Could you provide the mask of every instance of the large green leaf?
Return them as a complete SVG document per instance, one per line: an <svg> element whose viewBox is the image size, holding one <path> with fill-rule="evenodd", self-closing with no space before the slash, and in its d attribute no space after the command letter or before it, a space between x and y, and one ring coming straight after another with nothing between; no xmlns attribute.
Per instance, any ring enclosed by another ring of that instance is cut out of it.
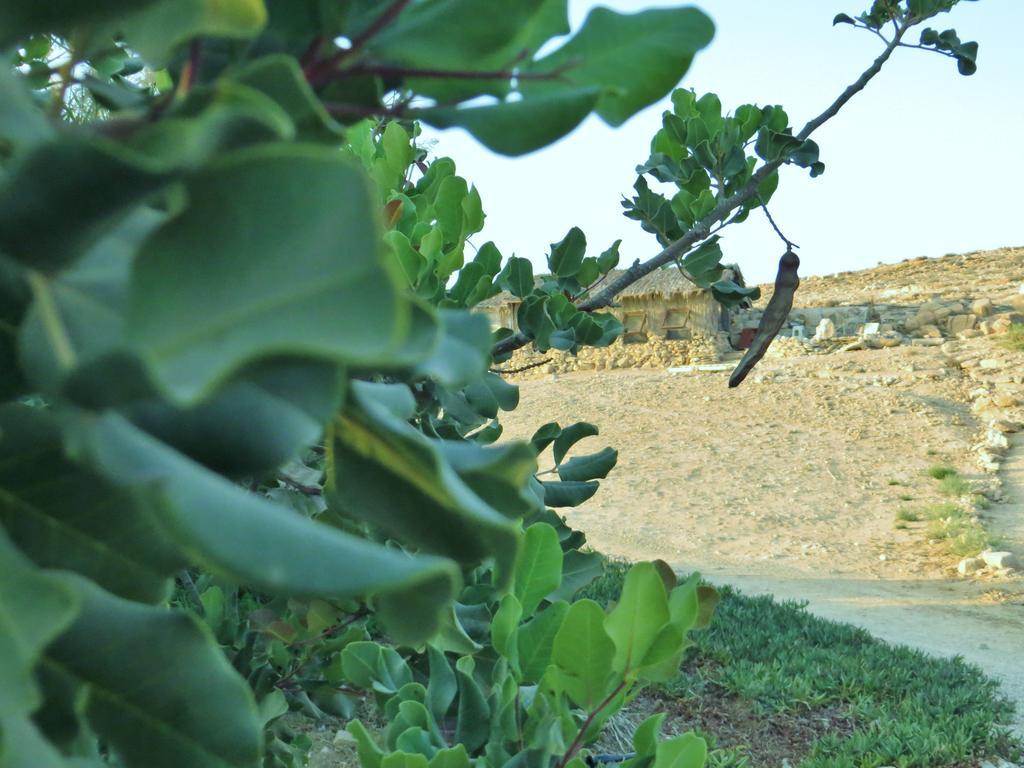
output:
<svg viewBox="0 0 1024 768"><path fill-rule="evenodd" d="M352 388L353 402L335 422L331 444L333 466L329 468L328 493L332 503L348 514L367 521L414 545L470 564L493 555L507 578L517 553L518 525L483 500L453 467L444 450L457 450L459 464L467 475L484 466L501 486L519 481L524 490L527 482L522 462L492 462L493 449L469 444L447 445L426 437L377 401L378 389L358 382Z"/></svg>
<svg viewBox="0 0 1024 768"><path fill-rule="evenodd" d="M40 566L72 570L87 576L105 588L127 598L153 603L167 599L170 588L169 577L187 562L159 533L151 519L152 511L144 501L113 485L88 467L71 462L65 457L58 423L49 412L10 403L0 408L0 522L21 550Z"/></svg>
<svg viewBox="0 0 1024 768"><path fill-rule="evenodd" d="M693 733L687 733L664 741L657 745L653 768L700 768L704 766L707 755L707 746L705 740Z"/></svg>
<svg viewBox="0 0 1024 768"><path fill-rule="evenodd" d="M40 732L30 718L14 716L0 716L0 768L103 768L101 764L82 761L71 764L65 761L63 756Z"/></svg>
<svg viewBox="0 0 1024 768"><path fill-rule="evenodd" d="M46 120L43 114L32 101L21 77L10 67L1 67L0 72L0 158L24 150L53 136L54 129ZM25 6L15 0L7 0L1 4L3 9L0 14L6 12L9 6L16 8ZM5 24L0 23L0 27L7 29Z"/></svg>
<svg viewBox="0 0 1024 768"><path fill-rule="evenodd" d="M51 277L36 272L31 279L34 300L19 330L19 359L26 374L40 391L52 396L61 395L69 377L91 365L106 369L100 362L124 349L124 309L132 261L144 239L166 218L151 208L141 207L133 211L87 249L71 267ZM120 377L107 376L103 389L104 400L109 401L112 389L109 378L119 378L121 383L115 391L149 392L150 386L143 376L126 389L122 371Z"/></svg>
<svg viewBox="0 0 1024 768"><path fill-rule="evenodd" d="M640 563L633 566L627 574L619 602L605 619L605 628L615 644L614 666L616 671L630 675L640 666L661 630L669 621L668 600L664 583L655 566L650 563Z"/></svg>
<svg viewBox="0 0 1024 768"><path fill-rule="evenodd" d="M560 586L546 597L550 600L571 600L578 591L602 574L603 570L604 557L598 552L583 552L574 549L565 553L564 557L562 579Z"/></svg>
<svg viewBox="0 0 1024 768"><path fill-rule="evenodd" d="M331 117L307 81L297 60L291 56L277 54L262 58L250 63L234 75L235 79L264 93L280 105L295 123L299 140L318 141L338 145L342 132L341 126Z"/></svg>
<svg viewBox="0 0 1024 768"><path fill-rule="evenodd" d="M26 3L19 0L2 0L0 6L0 47L5 47L33 33L62 32L77 24L87 24L113 18L160 0L96 0L88 2L79 2L75 0L55 0L39 3Z"/></svg>
<svg viewBox="0 0 1024 768"><path fill-rule="evenodd" d="M528 616L532 615L545 597L558 587L561 581L563 555L557 533L553 527L544 523L537 523L528 527L525 534L524 541L516 566L514 592L522 608L522 614Z"/></svg>
<svg viewBox="0 0 1024 768"><path fill-rule="evenodd" d="M62 580L38 569L11 544L0 528L0 720L14 722L17 716L27 715L39 706L41 699L32 673L43 648L72 622L77 611L78 601L74 592L66 587ZM8 740L5 734L0 740L0 746Z"/></svg>
<svg viewBox="0 0 1024 768"><path fill-rule="evenodd" d="M490 149L498 153L511 156L522 155L548 145L574 130L593 109L601 94L601 89L592 85L550 93L540 93L519 100L465 107L437 107L420 111L416 116L436 128L462 127Z"/></svg>
<svg viewBox="0 0 1024 768"><path fill-rule="evenodd" d="M196 768L254 768L260 764L262 729L252 692L242 677L234 670L208 630L190 614L145 606L112 596L83 578L67 573L65 580L81 600L82 610L72 626L45 650L44 665L89 687L86 714L92 727L120 756L127 768L179 768L185 765Z"/></svg>
<svg viewBox="0 0 1024 768"><path fill-rule="evenodd" d="M565 0L522 0L513 4L497 0L434 0L413 4L393 23L372 39L366 49L376 58L391 63L424 68L481 71L511 67L523 52L530 53L549 38L569 32ZM437 96L431 89L419 93Z"/></svg>
<svg viewBox="0 0 1024 768"><path fill-rule="evenodd" d="M616 652L616 647L605 628L605 613L594 600L584 599L573 604L565 618L554 640L552 661L559 668L561 685L572 701L587 712L592 712L608 693L608 683L611 676L611 664Z"/></svg>
<svg viewBox="0 0 1024 768"><path fill-rule="evenodd" d="M715 30L712 22L703 12L691 7L652 9L629 15L598 6L590 12L582 28L559 49L524 69L533 73L565 70L557 81L523 81L522 88L525 103L536 95L593 86L603 89L595 110L609 124L616 126L669 92L687 71L694 55L711 41Z"/></svg>
<svg viewBox="0 0 1024 768"><path fill-rule="evenodd" d="M605 478L610 471L617 463L617 451L609 447L597 453L573 458L563 463L558 466L558 475L562 481L585 481L600 478Z"/></svg>
<svg viewBox="0 0 1024 768"><path fill-rule="evenodd" d="M396 619L388 627L397 640L412 642L431 636L459 583L458 571L452 562L427 555L407 555L315 522L246 491L167 447L115 414L83 420L77 434L82 452L111 480L134 490L159 508L158 526L190 559L219 575L277 594L345 599L374 595L387 602L386 619ZM404 612L397 612L389 597L399 593L407 606Z"/></svg>
<svg viewBox="0 0 1024 768"><path fill-rule="evenodd" d="M264 146L232 154L192 177L188 183L189 207L151 236L136 261L128 312L128 337L151 366L158 381L179 400L192 401L202 396L240 367L255 360L281 354L305 355L314 358L368 365L388 363L408 332L409 306L398 294L396 280L383 261L372 193L361 171L336 151L312 146Z"/></svg>
<svg viewBox="0 0 1024 768"><path fill-rule="evenodd" d="M2 178L0 185L0 250L26 266L41 271L52 271L63 267L82 255L83 251L168 180L162 173L114 145L77 139L65 139L40 145L31 152L17 159ZM54 217L54 211L61 211L62 215Z"/></svg>
<svg viewBox="0 0 1024 768"><path fill-rule="evenodd" d="M438 314L442 331L439 344L432 354L415 368L415 373L433 378L446 387L455 388L464 386L484 374L490 361L491 335L489 323L486 317L464 311L452 310L441 310Z"/></svg>
<svg viewBox="0 0 1024 768"><path fill-rule="evenodd" d="M519 628L517 642L522 683L537 683L544 675L550 663L554 640L569 610L569 604L564 601L558 601L553 603Z"/></svg>
<svg viewBox="0 0 1024 768"><path fill-rule="evenodd" d="M177 45L199 36L216 36L232 38L249 38L259 33L267 21L267 13L262 0L159 0L148 2L133 13L122 13L108 25L109 31L121 34L133 50L137 51L150 63L158 66L167 63Z"/></svg>
<svg viewBox="0 0 1024 768"><path fill-rule="evenodd" d="M154 399L129 404L122 410L133 423L204 465L230 476L258 475L275 469L322 436L324 426L342 404L346 380L340 366L320 361L284 359L268 359L247 367L209 400L189 408L182 408Z"/></svg>

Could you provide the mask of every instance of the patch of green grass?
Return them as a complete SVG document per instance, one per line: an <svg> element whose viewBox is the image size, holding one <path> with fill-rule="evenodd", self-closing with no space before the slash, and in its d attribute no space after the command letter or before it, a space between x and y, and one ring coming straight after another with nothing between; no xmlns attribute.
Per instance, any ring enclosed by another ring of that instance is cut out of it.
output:
<svg viewBox="0 0 1024 768"><path fill-rule="evenodd" d="M926 455L929 456L933 456L938 455L938 451L934 449L927 449L926 451Z"/></svg>
<svg viewBox="0 0 1024 768"><path fill-rule="evenodd" d="M960 766L999 756L1016 762L1022 745L1006 729L1014 708L1000 693L998 683L958 658L936 658L905 647L892 647L859 628L822 619L809 614L802 604L745 595L729 587L719 588L722 598L709 629L692 634L695 646L678 677L654 689L662 696L678 698L722 695L721 689L751 703L758 714L766 718L832 706L843 707L854 722L852 732L825 735L814 740L799 768L824 768L828 766ZM618 598L627 565L609 561L605 574L580 593L605 605ZM738 765L723 756L722 765Z"/></svg>
<svg viewBox="0 0 1024 768"><path fill-rule="evenodd" d="M972 556L994 545L994 540L971 512L951 502L930 506L925 513L930 522L926 534L930 540L945 542L950 552L960 557Z"/></svg>
<svg viewBox="0 0 1024 768"><path fill-rule="evenodd" d="M896 513L896 519L900 521L909 522L918 522L921 518L920 513L914 510L905 508L901 508Z"/></svg>
<svg viewBox="0 0 1024 768"><path fill-rule="evenodd" d="M1024 351L1024 324L1014 323L1000 341L1001 345L1005 348L1015 351Z"/></svg>
<svg viewBox="0 0 1024 768"><path fill-rule="evenodd" d="M970 493L972 488L971 484L956 473L945 476L941 479L940 488L943 493L950 496L958 497Z"/></svg>
<svg viewBox="0 0 1024 768"><path fill-rule="evenodd" d="M943 480L948 477L958 475L954 468L944 465L933 465L928 468L927 473L931 478L938 480Z"/></svg>
<svg viewBox="0 0 1024 768"><path fill-rule="evenodd" d="M891 479L889 480L888 481L888 485L891 486L901 486L905 484L900 480L898 479Z"/></svg>
<svg viewBox="0 0 1024 768"><path fill-rule="evenodd" d="M905 522L899 521L894 522L894 528L899 530L903 530L908 528L908 526Z"/></svg>

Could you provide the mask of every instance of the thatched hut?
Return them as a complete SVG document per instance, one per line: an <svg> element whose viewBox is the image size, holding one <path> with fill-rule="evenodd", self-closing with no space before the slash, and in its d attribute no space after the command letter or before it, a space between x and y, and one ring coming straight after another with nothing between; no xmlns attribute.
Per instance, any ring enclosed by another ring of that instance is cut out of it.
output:
<svg viewBox="0 0 1024 768"><path fill-rule="evenodd" d="M711 337L728 328L728 312L714 298L710 290L700 288L686 278L675 266L653 271L618 294L616 305L606 310L615 314L625 327L622 342L626 344L643 343L656 338L681 341L701 337ZM518 330L517 316L520 300L510 293L503 292L477 305L477 310L486 313L491 319L493 327L504 327ZM606 279L606 284L622 274L623 270L612 270Z"/></svg>

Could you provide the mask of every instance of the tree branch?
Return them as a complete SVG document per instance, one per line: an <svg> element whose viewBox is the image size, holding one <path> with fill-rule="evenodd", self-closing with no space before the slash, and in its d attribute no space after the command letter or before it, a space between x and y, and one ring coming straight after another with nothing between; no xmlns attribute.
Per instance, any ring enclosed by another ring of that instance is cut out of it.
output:
<svg viewBox="0 0 1024 768"><path fill-rule="evenodd" d="M727 217L731 212L756 196L761 183L784 163L783 158L763 164L740 189L730 197L720 200L708 215L698 222L681 238L675 241L646 262L637 261L599 293L581 304L578 308L583 311L592 311L610 305L617 294L651 272L680 258L696 244L709 236L713 226ZM807 122L796 137L799 141L804 141L819 128L833 117L878 74L896 49L910 25L903 25L882 52L862 74L852 83L821 113ZM503 356L529 343L530 339L520 332L495 344L492 350L493 356Z"/></svg>

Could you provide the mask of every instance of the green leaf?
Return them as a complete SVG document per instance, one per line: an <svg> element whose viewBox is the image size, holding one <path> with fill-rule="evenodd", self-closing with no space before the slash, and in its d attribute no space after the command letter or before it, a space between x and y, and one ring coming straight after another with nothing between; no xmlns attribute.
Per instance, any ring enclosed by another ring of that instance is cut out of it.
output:
<svg viewBox="0 0 1024 768"><path fill-rule="evenodd" d="M43 735L29 717L0 716L0 734L2 738L0 745L0 765L4 768L71 768L72 764L66 761L63 755ZM101 764L75 762L73 768L104 768Z"/></svg>
<svg viewBox="0 0 1024 768"><path fill-rule="evenodd" d="M346 729L356 739L358 759L362 768L381 768L382 760L384 753L370 735L360 720L353 720L348 723Z"/></svg>
<svg viewBox="0 0 1024 768"><path fill-rule="evenodd" d="M177 46L195 37L210 36L233 38L250 38L258 34L266 24L267 14L262 0L159 0L145 4L133 12L121 14L108 25L110 31L122 34L132 50L139 52L150 64L159 66L168 62Z"/></svg>
<svg viewBox="0 0 1024 768"><path fill-rule="evenodd" d="M606 250L598 257L598 267L602 275L615 268L619 262L619 250L622 240L617 240Z"/></svg>
<svg viewBox="0 0 1024 768"><path fill-rule="evenodd" d="M641 723L634 732L633 741L634 750L638 756L654 756L658 743L658 737L661 731L667 713L659 712L650 716Z"/></svg>
<svg viewBox="0 0 1024 768"><path fill-rule="evenodd" d="M517 297L523 298L531 294L535 288L532 264L526 259L513 256L508 259L498 278L499 285Z"/></svg>
<svg viewBox="0 0 1024 768"><path fill-rule="evenodd" d="M468 751L475 752L486 743L490 727L491 709L481 688L473 677L471 657L464 657L455 665L459 691L458 704L458 713L454 741L465 746Z"/></svg>
<svg viewBox="0 0 1024 768"><path fill-rule="evenodd" d="M186 559L156 530L151 519L153 507L110 482L89 467L69 460L65 455L59 423L48 411L15 404L0 406L0 521L16 545L39 566L77 571L122 597L153 603L164 601L170 593L170 576L186 564ZM75 503L68 502L69 488L74 490Z"/></svg>
<svg viewBox="0 0 1024 768"><path fill-rule="evenodd" d="M342 669L346 679L354 685L364 689L370 689L387 694L397 693L402 687L412 682L412 672L407 663L394 648L367 641L358 641L346 645L342 652Z"/></svg>
<svg viewBox="0 0 1024 768"><path fill-rule="evenodd" d="M429 678L427 688L427 705L436 722L440 722L444 720L457 692L457 683L455 675L443 652L438 649L431 643L427 648L429 663Z"/></svg>
<svg viewBox="0 0 1024 768"><path fill-rule="evenodd" d="M165 176L136 157L113 145L89 143L81 139L64 139L39 146L8 167L0 185L0 251L27 267L46 272L63 268L80 256L88 247L168 181ZM61 216L53 216L55 209L63 212Z"/></svg>
<svg viewBox="0 0 1024 768"><path fill-rule="evenodd" d="M470 768L471 764L468 754L464 745L457 743L454 747L438 750L430 760L429 764L429 768Z"/></svg>
<svg viewBox="0 0 1024 768"><path fill-rule="evenodd" d="M606 448L599 452L584 456L575 457L566 462L561 463L558 467L559 478L564 481L583 481L606 477L617 462L617 451L612 448Z"/></svg>
<svg viewBox="0 0 1024 768"><path fill-rule="evenodd" d="M603 573L604 557L598 552L583 552L574 549L565 553L563 561L562 584L547 597L548 600L571 600L576 593Z"/></svg>
<svg viewBox="0 0 1024 768"><path fill-rule="evenodd" d="M251 361L287 352L320 359L364 365L388 363L408 332L409 307L397 294L397 283L382 258L375 206L362 173L339 153L325 148L292 145L259 147L230 155L193 176L188 183L189 207L150 237L136 261L128 310L127 336L167 391L186 403L207 394L232 373ZM345 332L354 326L363 329L357 334Z"/></svg>
<svg viewBox="0 0 1024 768"><path fill-rule="evenodd" d="M629 15L598 7L589 13L581 29L559 49L524 68L528 73L563 71L560 81L523 81L520 87L527 102L535 92L548 94L574 87L596 86L601 88L601 96L596 106L597 113L610 125L620 125L637 112L667 94L678 83L689 67L694 55L711 41L715 28L707 16L695 8L675 8L653 9Z"/></svg>
<svg viewBox="0 0 1024 768"><path fill-rule="evenodd" d="M274 470L322 436L324 424L336 413L342 402L346 383L343 368L325 362L288 359L268 359L246 367L232 381L209 400L189 408L182 408L154 399L128 404L121 411L136 425L207 467L234 477L257 475Z"/></svg>
<svg viewBox="0 0 1024 768"><path fill-rule="evenodd" d="M309 141L317 141L337 145L343 135L343 129L329 114L306 79L298 62L294 57L282 54L275 54L252 61L233 75L233 79L258 90L272 99L289 115L295 126L297 139Z"/></svg>
<svg viewBox="0 0 1024 768"><path fill-rule="evenodd" d="M20 153L53 137L54 129L47 121L42 111L34 104L29 92L24 86L24 79L10 66L0 68L0 146L6 155L9 152ZM15 0L7 0L3 5L2 14L6 12L8 6L16 8L25 6ZM7 30L7 25L0 21L0 28ZM49 38L45 42L49 47Z"/></svg>
<svg viewBox="0 0 1024 768"><path fill-rule="evenodd" d="M569 604L562 600L554 602L519 628L517 642L521 675L521 681L525 684L539 682L546 672L550 662L554 640L569 610Z"/></svg>
<svg viewBox="0 0 1024 768"><path fill-rule="evenodd" d="M463 219L462 204L468 195L468 186L466 180L458 176L449 176L442 180L437 188L434 204L436 218L446 243L455 243L460 241L463 227Z"/></svg>
<svg viewBox="0 0 1024 768"><path fill-rule="evenodd" d="M614 663L615 670L628 676L636 671L664 625L669 622L668 602L664 584L655 566L650 563L640 563L633 566L627 574L619 602L606 618L605 627L616 648Z"/></svg>
<svg viewBox="0 0 1024 768"><path fill-rule="evenodd" d="M563 429L559 435L554 441L553 455L556 466L560 464L569 450L578 442L586 437L599 435L599 429L594 425L587 422L578 422Z"/></svg>
<svg viewBox="0 0 1024 768"><path fill-rule="evenodd" d="M66 583L78 594L83 610L68 631L46 649L45 664L91 688L85 714L96 733L111 745L127 767L178 768L183 765L217 768L228 766L254 767L260 764L262 730L254 698L247 684L231 666L207 630L193 617L182 612L140 605L114 597L81 578L67 574Z"/></svg>
<svg viewBox="0 0 1024 768"><path fill-rule="evenodd" d="M436 128L462 127L492 151L509 156L519 156L548 145L574 130L593 109L601 93L600 88L588 86L559 92L536 94L522 100L467 107L436 107L416 112L413 116Z"/></svg>
<svg viewBox="0 0 1024 768"><path fill-rule="evenodd" d="M834 18L832 22L833 26L837 25L841 23L846 24L855 25L855 21L852 17L845 13L838 13Z"/></svg>
<svg viewBox="0 0 1024 768"><path fill-rule="evenodd" d="M458 388L478 379L486 372L490 360L491 338L490 324L485 316L459 310L439 310L438 315L441 331L440 342L436 350L415 368L416 374L434 379L445 387Z"/></svg>
<svg viewBox="0 0 1024 768"><path fill-rule="evenodd" d="M527 528L515 571L514 593L521 605L522 614L528 616L533 614L544 598L558 587L562 578L563 556L557 533L553 527L544 523L537 523Z"/></svg>
<svg viewBox="0 0 1024 768"><path fill-rule="evenodd" d="M605 613L594 600L584 599L573 604L555 638L553 647L552 660L561 672L561 683L566 693L575 704L591 713L607 694L612 660L616 653L616 647L605 628Z"/></svg>
<svg viewBox="0 0 1024 768"><path fill-rule="evenodd" d="M44 647L72 622L78 610L78 596L65 585L61 579L38 569L13 546L0 528L0 660L0 721L15 723L17 716L24 716L38 708L42 700L32 672ZM4 734L6 743L10 736Z"/></svg>
<svg viewBox="0 0 1024 768"><path fill-rule="evenodd" d="M567 481L553 482L547 481L541 483L544 490L544 503L550 507L576 507L591 498L599 488L599 483L595 481Z"/></svg>
<svg viewBox="0 0 1024 768"><path fill-rule="evenodd" d="M124 307L132 262L141 243L166 217L145 207L134 210L87 249L71 267L51 278L39 273L31 273L29 278L34 300L18 332L19 359L23 370L39 391L52 397L64 396L91 407L119 403L123 395L129 399L153 396L152 387L139 363L124 351ZM98 388L85 385L94 375L103 379ZM134 376L125 374L128 366L134 367ZM95 388L101 397L89 399Z"/></svg>
<svg viewBox="0 0 1024 768"><path fill-rule="evenodd" d="M506 594L502 599L491 624L491 640L493 648L510 662L514 668L518 666L517 630L524 612L520 602L514 594Z"/></svg>
<svg viewBox="0 0 1024 768"><path fill-rule="evenodd" d="M559 277L566 278L575 276L582 265L586 249L586 236L578 227L573 227L560 242L551 245L551 252L548 258L548 265L551 272Z"/></svg>
<svg viewBox="0 0 1024 768"><path fill-rule="evenodd" d="M109 480L134 491L160 510L153 520L164 535L213 573L281 595L343 599L373 595L384 601L391 593L400 594L406 605L404 614L389 603L385 612L391 634L399 643L425 639L437 628L442 610L452 597L459 581L457 571L451 562L424 555L408 555L312 521L248 492L161 444L114 414L83 421L76 434L78 448Z"/></svg>
<svg viewBox="0 0 1024 768"><path fill-rule="evenodd" d="M445 451L453 447L429 438L372 401L373 386L357 383L352 389L353 403L334 424L331 445L334 466L329 468L327 492L332 504L353 516L364 519L424 549L441 553L468 564L493 555L506 579L515 558L519 536L516 524L484 501L452 467ZM459 443L466 475L474 475L482 466L486 468L482 477L505 487L519 487L525 491L531 467L522 460L502 466L491 461L498 449ZM417 515L408 514L409 509L417 509Z"/></svg>
<svg viewBox="0 0 1024 768"><path fill-rule="evenodd" d="M660 742L657 746L653 768L700 768L704 766L707 755L707 746L705 740L692 733L688 733Z"/></svg>
<svg viewBox="0 0 1024 768"><path fill-rule="evenodd" d="M499 4L492 1L481 4L480 0L436 0L432 3L415 5L402 14L398 22L387 27L370 41L367 49L387 61L426 68L487 71L506 66L519 55L531 53L550 37L569 33L565 0L526 0L513 4ZM416 91L440 98L436 91Z"/></svg>
<svg viewBox="0 0 1024 768"><path fill-rule="evenodd" d="M0 5L0 29L3 33L0 37L0 46L5 48L31 34L62 31L76 25L89 24L113 18L159 0L98 0L86 3L78 3L69 1L42 3L23 3L18 0L4 0Z"/></svg>

